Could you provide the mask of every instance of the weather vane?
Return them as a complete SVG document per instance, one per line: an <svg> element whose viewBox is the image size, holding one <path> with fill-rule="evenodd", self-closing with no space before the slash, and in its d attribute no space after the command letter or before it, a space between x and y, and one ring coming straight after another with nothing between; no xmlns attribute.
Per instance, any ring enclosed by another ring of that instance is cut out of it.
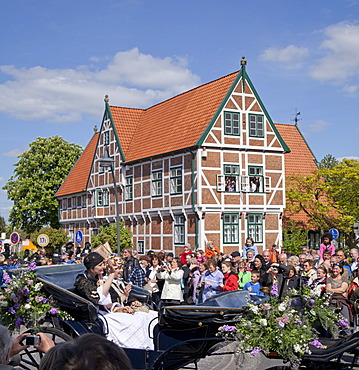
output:
<svg viewBox="0 0 359 370"><path fill-rule="evenodd" d="M289 121L295 122L294 123L296 127L298 125L298 121L302 120L299 118L298 117L302 114L296 110L298 109L295 110L294 118Z"/></svg>

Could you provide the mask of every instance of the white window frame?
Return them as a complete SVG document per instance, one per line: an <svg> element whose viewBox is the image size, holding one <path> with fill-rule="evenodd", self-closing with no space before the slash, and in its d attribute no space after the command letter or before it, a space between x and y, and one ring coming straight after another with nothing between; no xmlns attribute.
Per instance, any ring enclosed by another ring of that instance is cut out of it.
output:
<svg viewBox="0 0 359 370"><path fill-rule="evenodd" d="M238 244L239 242L239 214L237 213L224 213L223 218L223 243L226 244Z"/></svg>
<svg viewBox="0 0 359 370"><path fill-rule="evenodd" d="M223 113L224 117L224 133L225 135L236 136L240 136L240 113L238 112L234 112L226 111Z"/></svg>
<svg viewBox="0 0 359 370"><path fill-rule="evenodd" d="M133 199L133 176L127 176L125 179L125 200L128 201L134 200Z"/></svg>
<svg viewBox="0 0 359 370"><path fill-rule="evenodd" d="M258 114L249 114L249 136L252 137L264 138L265 132L265 122L264 115ZM263 122L258 122L261 120ZM261 128L258 126L262 126Z"/></svg>
<svg viewBox="0 0 359 370"><path fill-rule="evenodd" d="M170 169L170 194L173 195L177 195L182 194L183 190L183 180L182 175L183 177L182 171L182 167L175 167Z"/></svg>
<svg viewBox="0 0 359 370"><path fill-rule="evenodd" d="M225 164L223 165L224 179L225 182L224 187L225 187L224 191L227 193L238 193L240 190L240 183L239 185L240 177L240 166L237 164ZM235 185L234 190L227 190L228 188L232 188L232 186L231 185L227 186L227 181L234 181L235 179ZM236 169L236 171L232 170ZM230 171L227 170L230 169Z"/></svg>
<svg viewBox="0 0 359 370"><path fill-rule="evenodd" d="M186 221L184 216L182 214L178 215L174 215L174 244L179 245L179 244L182 245L185 243L185 223Z"/></svg>
<svg viewBox="0 0 359 370"><path fill-rule="evenodd" d="M249 212L247 221L248 237L252 237L255 243L263 243L263 214L259 213L250 213Z"/></svg>
<svg viewBox="0 0 359 370"><path fill-rule="evenodd" d="M161 170L155 170L157 171L153 171L151 175L151 193L152 197L157 197L162 196L163 192L163 171Z"/></svg>

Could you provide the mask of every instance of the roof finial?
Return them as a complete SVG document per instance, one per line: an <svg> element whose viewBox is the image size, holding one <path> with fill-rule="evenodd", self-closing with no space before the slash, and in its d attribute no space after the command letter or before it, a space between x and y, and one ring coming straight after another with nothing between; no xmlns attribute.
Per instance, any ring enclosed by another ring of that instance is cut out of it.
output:
<svg viewBox="0 0 359 370"><path fill-rule="evenodd" d="M242 60L240 61L240 65L243 66L247 65L247 59L246 61L245 56L242 56Z"/></svg>
<svg viewBox="0 0 359 370"><path fill-rule="evenodd" d="M97 125L96 124L93 128L94 132L97 133L98 129Z"/></svg>
<svg viewBox="0 0 359 370"><path fill-rule="evenodd" d="M105 95L104 100L105 103L108 103L109 101L109 96L107 95Z"/></svg>
<svg viewBox="0 0 359 370"><path fill-rule="evenodd" d="M292 122L293 120L296 127L298 125L298 121L302 120L301 119L297 117L301 115L301 113L297 111L297 109L295 110L294 119L291 119Z"/></svg>

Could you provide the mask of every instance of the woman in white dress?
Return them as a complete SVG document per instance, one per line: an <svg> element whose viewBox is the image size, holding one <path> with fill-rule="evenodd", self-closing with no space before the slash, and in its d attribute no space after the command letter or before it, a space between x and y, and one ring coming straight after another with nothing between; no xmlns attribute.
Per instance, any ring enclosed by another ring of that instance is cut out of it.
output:
<svg viewBox="0 0 359 370"><path fill-rule="evenodd" d="M81 296L89 300L100 308L101 317L107 324L109 331L107 338L122 347L141 349L153 349L153 341L150 337L149 332L149 326L151 333L156 324L158 315L156 311L142 312L135 312L134 309L124 304L127 299L131 289L131 285L127 285L119 302L114 303L111 298L110 289L115 279L118 277L119 271L115 270L110 261L107 262L109 267L106 280L103 276L104 270L103 257L95 252L93 252L84 258L84 264L87 269L83 274L78 275L75 284L75 292Z"/></svg>

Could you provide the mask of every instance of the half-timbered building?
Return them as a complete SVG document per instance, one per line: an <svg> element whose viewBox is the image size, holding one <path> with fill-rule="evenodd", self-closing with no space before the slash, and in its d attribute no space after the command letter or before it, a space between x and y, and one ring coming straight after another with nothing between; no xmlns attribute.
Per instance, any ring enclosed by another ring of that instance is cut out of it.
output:
<svg viewBox="0 0 359 370"><path fill-rule="evenodd" d="M151 250L178 251L187 242L194 248L204 248L207 241L211 241L223 251L229 253L234 250L242 250L246 237L251 236L260 250L270 247L274 243L280 244L282 237L282 218L285 207L285 156L290 150L265 108L249 77L243 59L241 70L198 87L146 109L127 108L112 106L105 98L105 110L99 132L95 133L89 144L56 195L60 205L60 221L62 226L72 237L77 230L81 230L85 237L83 242L90 241L101 225L114 223L116 214L114 184L111 171L100 166L99 158L109 155L114 161L114 172L119 200L119 213L121 221L132 231L134 246L142 253Z"/></svg>

